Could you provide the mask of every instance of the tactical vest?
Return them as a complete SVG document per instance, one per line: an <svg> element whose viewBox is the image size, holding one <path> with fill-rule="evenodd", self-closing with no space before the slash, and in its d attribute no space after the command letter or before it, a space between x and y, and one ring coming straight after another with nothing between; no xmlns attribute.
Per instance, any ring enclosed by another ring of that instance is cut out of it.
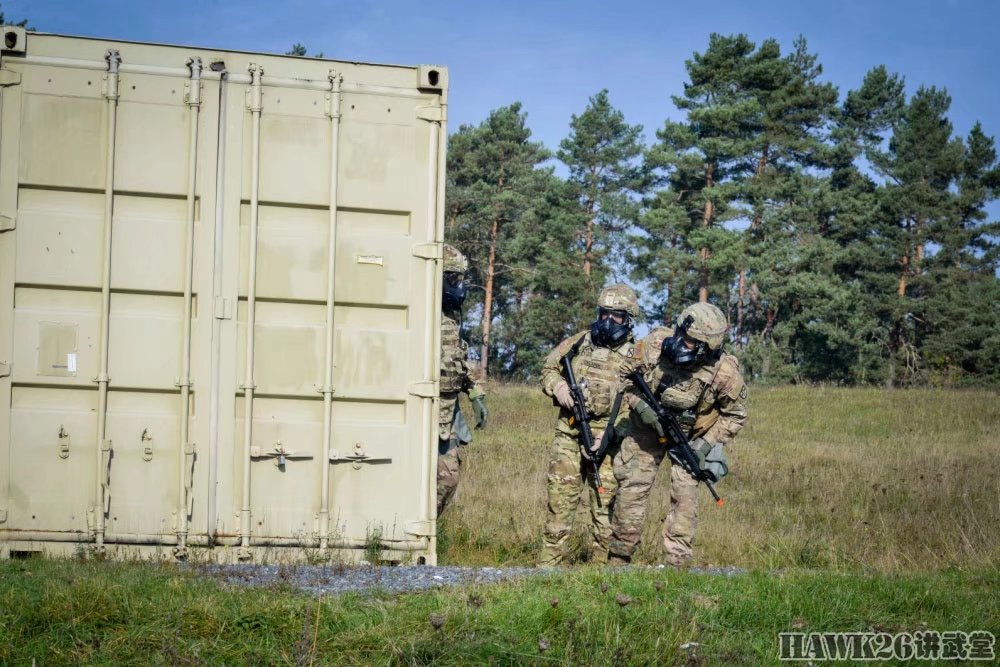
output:
<svg viewBox="0 0 1000 667"><path fill-rule="evenodd" d="M578 382L583 386L588 410L597 421L604 420L610 415L615 397L621 386L620 378L623 366L631 361L634 344L630 341L614 349L595 346L590 341L588 332L571 364Z"/></svg>
<svg viewBox="0 0 1000 667"><path fill-rule="evenodd" d="M662 359L646 375L647 382L655 389L659 390L661 403L675 413L682 427L690 438L698 437L707 432L719 418L720 414L716 406L717 396L712 386L722 362L722 356L708 364L691 368L679 368Z"/></svg>
<svg viewBox="0 0 1000 667"><path fill-rule="evenodd" d="M468 351L468 344L460 337L460 326L458 322L444 313L442 317L441 349L440 391L441 395L461 392L466 375L466 362Z"/></svg>

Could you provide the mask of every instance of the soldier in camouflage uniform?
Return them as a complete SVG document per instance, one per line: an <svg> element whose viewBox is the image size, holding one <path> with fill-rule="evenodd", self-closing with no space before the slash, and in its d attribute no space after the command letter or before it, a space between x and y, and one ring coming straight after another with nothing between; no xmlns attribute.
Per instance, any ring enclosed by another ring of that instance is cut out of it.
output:
<svg viewBox="0 0 1000 667"><path fill-rule="evenodd" d="M461 337L461 307L466 294L464 280L468 265L466 257L450 244L443 247L443 280L439 432L439 449L437 475L437 515L441 515L457 488L465 447L473 438L458 404L460 391L467 393L474 409L477 429L486 426L487 412L484 401L485 397L479 366L468 360L468 345Z"/></svg>
<svg viewBox="0 0 1000 667"><path fill-rule="evenodd" d="M615 400L624 388L621 378L630 366L634 346L632 333L633 319L639 315L636 293L627 285L612 285L601 292L598 299L598 318L589 329L565 340L547 356L541 376L542 389L560 408L548 471L548 510L544 533L544 543L538 564L545 566L557 565L566 557L568 537L583 485L587 485L591 512L592 560L606 562L610 535L609 510L617 487L610 462L617 444L611 446L599 470L605 487L603 495L589 483L580 450L580 432L570 423L573 405L572 396L561 366L561 360L571 349L577 348L571 364L578 384L583 387L595 444L600 443L608 427ZM617 404L627 411L620 397Z"/></svg>
<svg viewBox="0 0 1000 667"><path fill-rule="evenodd" d="M747 419L747 392L737 359L722 350L728 324L722 311L709 303L697 303L686 308L677 319L675 329L657 328L636 345L636 359L646 381L664 406L675 413L686 432L703 470L707 470L717 481L728 472L723 449L741 429ZM626 434L613 465L619 486L612 523L609 560L611 564L628 564L639 542L646 514L648 498L657 470L667 451L658 436L662 435L654 410L644 402L636 389L631 387L625 395L631 409L623 430ZM679 567L691 558L697 518L697 481L681 465L669 463L671 479L671 509L662 529L666 561Z"/></svg>

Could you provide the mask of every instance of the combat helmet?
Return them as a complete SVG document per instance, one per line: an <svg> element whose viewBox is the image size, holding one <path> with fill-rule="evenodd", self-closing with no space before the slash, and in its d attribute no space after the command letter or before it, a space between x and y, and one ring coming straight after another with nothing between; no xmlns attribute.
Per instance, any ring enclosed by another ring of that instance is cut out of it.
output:
<svg viewBox="0 0 1000 667"><path fill-rule="evenodd" d="M602 290L598 298L598 309L597 318L592 324L590 330L591 341L597 346L602 347L616 348L629 340L633 327L633 319L639 315L639 310L635 291L629 286L622 284L616 284L607 287Z"/></svg>
<svg viewBox="0 0 1000 667"><path fill-rule="evenodd" d="M468 260L458 249L451 245L445 244L443 248L443 271L442 296L442 308L445 313L449 313L460 310L467 295L467 289L465 283L465 274L468 269Z"/></svg>
<svg viewBox="0 0 1000 667"><path fill-rule="evenodd" d="M450 272L465 274L468 270L468 261L464 254L460 252L457 248L449 244L444 244L443 249L443 272Z"/></svg>
<svg viewBox="0 0 1000 667"><path fill-rule="evenodd" d="M728 322L725 314L717 307L709 303L700 302L691 305L684 309L675 321L679 329L691 317L685 329L685 334L690 338L705 343L709 350L716 351L722 347L728 327Z"/></svg>
<svg viewBox="0 0 1000 667"><path fill-rule="evenodd" d="M721 310L712 304L699 302L686 307L678 317L673 335L663 340L661 354L675 365L684 366L702 362L721 353L728 327L727 318Z"/></svg>
<svg viewBox="0 0 1000 667"><path fill-rule="evenodd" d="M626 312L631 318L637 318L640 314L636 292L630 286L623 284L615 284L604 288L600 293L597 303L599 308L603 308L609 310L618 310Z"/></svg>

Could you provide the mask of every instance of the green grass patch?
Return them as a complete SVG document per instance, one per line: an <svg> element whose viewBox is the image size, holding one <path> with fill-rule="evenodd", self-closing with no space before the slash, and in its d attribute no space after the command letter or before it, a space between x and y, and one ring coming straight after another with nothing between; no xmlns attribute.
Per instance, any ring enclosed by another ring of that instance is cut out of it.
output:
<svg viewBox="0 0 1000 667"><path fill-rule="evenodd" d="M513 582L393 596L381 593L315 598L282 586L263 589L224 585L192 568L155 564L36 560L0 562L0 663L7 664L238 664L544 664L591 665L756 664L776 662L779 631L843 631L988 630L1000 636L1000 575L995 571L960 571L911 575L798 570L727 577L656 569L624 572L588 567Z"/></svg>

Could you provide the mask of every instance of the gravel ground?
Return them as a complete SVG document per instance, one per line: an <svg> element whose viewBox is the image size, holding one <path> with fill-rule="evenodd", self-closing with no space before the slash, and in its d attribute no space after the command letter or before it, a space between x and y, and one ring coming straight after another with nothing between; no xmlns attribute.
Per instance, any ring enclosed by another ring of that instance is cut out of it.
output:
<svg viewBox="0 0 1000 667"><path fill-rule="evenodd" d="M200 566L199 571L233 585L260 585L287 584L317 595L376 590L397 593L434 589L456 585L488 584L531 576L544 576L566 570L525 567L397 566L393 567L300 565L247 565L218 565ZM733 576L745 574L745 570L734 567L711 567L707 568L691 568L692 572L720 576ZM628 567L629 570L662 570L664 565L644 567Z"/></svg>

